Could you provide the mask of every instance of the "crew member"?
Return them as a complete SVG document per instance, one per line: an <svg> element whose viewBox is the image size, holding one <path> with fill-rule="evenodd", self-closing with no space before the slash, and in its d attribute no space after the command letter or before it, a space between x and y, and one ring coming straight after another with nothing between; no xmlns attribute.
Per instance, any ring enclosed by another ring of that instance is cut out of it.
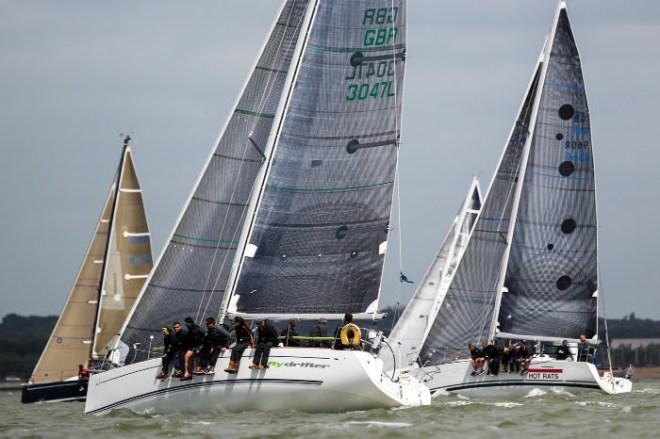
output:
<svg viewBox="0 0 660 439"><path fill-rule="evenodd" d="M263 369L268 368L268 360L271 348L278 344L278 332L276 327L272 323L265 319L258 322L256 334L256 347L253 359L253 363L248 367L252 369Z"/></svg>
<svg viewBox="0 0 660 439"><path fill-rule="evenodd" d="M327 319L323 318L320 318L316 326L311 329L309 335L311 337L327 337ZM330 347L330 342L325 340L312 340L309 344L313 347Z"/></svg>
<svg viewBox="0 0 660 439"><path fill-rule="evenodd" d="M343 324L339 330L338 337L335 338L335 349L353 349L361 347L361 332L358 326L353 323L353 317L351 313L346 313L344 317Z"/></svg>
<svg viewBox="0 0 660 439"><path fill-rule="evenodd" d="M293 319L288 320L288 325L287 329L282 331L280 335L286 337L284 342L285 346L300 346L299 339L293 338L298 336L296 329L296 321L297 320Z"/></svg>
<svg viewBox="0 0 660 439"><path fill-rule="evenodd" d="M236 316L234 319L234 330L236 341L236 343L231 351L230 359L228 367L225 372L232 374L236 374L239 368L242 355L246 348L254 345L254 340L252 332L242 317Z"/></svg>
<svg viewBox="0 0 660 439"><path fill-rule="evenodd" d="M565 360L570 357L572 361L573 357L573 356L568 346L567 340L562 340L562 341L561 345L557 348L557 354L556 356L557 360Z"/></svg>
<svg viewBox="0 0 660 439"><path fill-rule="evenodd" d="M179 343L173 331L167 326L162 326L163 344L164 348L163 351L161 371L157 378L164 381L169 375L169 369L176 353L179 349L178 345Z"/></svg>
<svg viewBox="0 0 660 439"><path fill-rule="evenodd" d="M191 371L193 370L194 356L198 354L204 338L204 332L194 321L191 317L186 317L184 323L187 328L182 340L182 346L185 353L184 356L184 375L180 380L188 380L192 379Z"/></svg>
<svg viewBox="0 0 660 439"><path fill-rule="evenodd" d="M488 366L488 370L487 375L491 375L496 376L499 372L499 353L498 349L492 343L485 340L482 343L483 352Z"/></svg>
<svg viewBox="0 0 660 439"><path fill-rule="evenodd" d="M207 331L204 337L203 345L200 354L200 358L201 362L205 368L203 372L208 375L211 375L215 373L215 366L219 356L229 345L229 340L230 336L228 331L222 326L216 326L215 318L211 317L206 318Z"/></svg>

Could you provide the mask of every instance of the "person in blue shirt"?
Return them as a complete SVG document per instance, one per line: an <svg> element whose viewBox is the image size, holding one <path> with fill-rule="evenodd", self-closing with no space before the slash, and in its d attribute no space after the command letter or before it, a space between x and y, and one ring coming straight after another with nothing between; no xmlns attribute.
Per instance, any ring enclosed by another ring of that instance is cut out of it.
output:
<svg viewBox="0 0 660 439"><path fill-rule="evenodd" d="M480 375L484 373L484 364L486 360L482 350L472 343L469 343L468 346L471 358L473 370L471 376Z"/></svg>

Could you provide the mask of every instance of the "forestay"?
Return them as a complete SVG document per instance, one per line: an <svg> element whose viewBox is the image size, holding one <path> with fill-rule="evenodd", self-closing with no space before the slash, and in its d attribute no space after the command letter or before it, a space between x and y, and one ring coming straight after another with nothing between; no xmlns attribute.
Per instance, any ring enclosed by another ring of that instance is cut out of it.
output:
<svg viewBox="0 0 660 439"><path fill-rule="evenodd" d="M531 146L505 280L508 292L503 293L499 323L499 330L509 333L566 338L577 338L581 333L590 338L596 334L597 306L597 233L594 168L589 115L580 60L565 8L561 7L557 20Z"/></svg>
<svg viewBox="0 0 660 439"><path fill-rule="evenodd" d="M217 315L224 295L227 281L256 177L264 161L264 151L278 106L307 4L306 0L289 0L284 3L253 69L221 134L166 245L121 334L121 341L131 347L138 342L142 347L129 360L145 358L150 335L158 335L161 325L190 316L199 321L208 315Z"/></svg>
<svg viewBox="0 0 660 439"><path fill-rule="evenodd" d="M372 313L376 311L386 247L393 187L397 164L405 48L405 2L386 0L323 0L310 4L311 16L301 55L279 123L273 133L267 171L245 242L229 308L229 312L257 315L300 316L314 314Z"/></svg>
<svg viewBox="0 0 660 439"><path fill-rule="evenodd" d="M426 335L444 299L452 274L456 268L464 250L469 240L469 236L475 223L481 204L481 196L476 176L472 182L466 197L453 222L437 254L410 301L389 336L388 341L396 360L396 365L392 364L392 356L386 349L381 350L381 357L388 367L407 368L411 367L416 363Z"/></svg>

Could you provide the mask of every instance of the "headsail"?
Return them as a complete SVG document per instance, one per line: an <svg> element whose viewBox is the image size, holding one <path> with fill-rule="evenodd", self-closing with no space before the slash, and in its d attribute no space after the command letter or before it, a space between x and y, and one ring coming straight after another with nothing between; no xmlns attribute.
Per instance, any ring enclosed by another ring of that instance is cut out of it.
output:
<svg viewBox="0 0 660 439"><path fill-rule="evenodd" d="M564 4L561 3L554 26L554 36L550 46L546 77L542 83L540 104L529 155L506 275L505 284L509 292L503 293L499 321L499 330L508 333L565 338L575 338L584 333L590 338L596 334L597 304L597 229L594 167L589 114L580 59Z"/></svg>
<svg viewBox="0 0 660 439"><path fill-rule="evenodd" d="M346 312L357 314L376 312L386 246L393 187L397 163L405 48L405 0L334 1L322 0L310 3L312 14L290 93L276 130L272 133L267 173L262 184L252 220L244 240L229 306L229 312L263 316L340 315Z"/></svg>
<svg viewBox="0 0 660 439"><path fill-rule="evenodd" d="M497 295L503 258L507 249L507 236L515 191L522 162L522 153L527 140L537 87L542 69L542 63L540 59L536 66L526 94L499 163L466 248L457 268L453 274L450 287L424 343L419 361L424 365L450 362L456 358L465 355L467 343L488 337Z"/></svg>
<svg viewBox="0 0 660 439"><path fill-rule="evenodd" d="M90 358L94 331L94 325L99 297L102 273L102 266L107 246L109 229L115 195L116 183L113 183L107 197L93 236L84 258L77 277L58 320L30 379L30 383L39 383L64 380L78 375L78 364L87 364Z"/></svg>
<svg viewBox="0 0 660 439"><path fill-rule="evenodd" d="M96 333L91 356L96 359L103 359L112 347L113 343L152 267L152 259L149 229L146 221L141 188L135 170L130 147L126 144L124 148L118 179L119 190L115 198L108 248L105 257L104 272L96 325Z"/></svg>
<svg viewBox="0 0 660 439"><path fill-rule="evenodd" d="M121 341L130 346L139 343L146 349L150 335L158 335L161 325L190 316L199 320L208 315L217 315L224 295L227 281L245 217L247 207L258 172L263 165L265 148L286 80L307 4L307 0L288 0L283 5L266 42L227 122L181 214L165 248L121 333ZM145 352L136 352L136 359L146 358Z"/></svg>
<svg viewBox="0 0 660 439"><path fill-rule="evenodd" d="M458 263L467 244L481 206L481 194L476 176L472 181L468 193L443 242L439 251L411 299L388 338L389 343L395 355L397 368L404 368L413 366L417 360L426 335L444 299L453 272L456 268ZM388 364L392 359L390 353L382 350L382 360Z"/></svg>

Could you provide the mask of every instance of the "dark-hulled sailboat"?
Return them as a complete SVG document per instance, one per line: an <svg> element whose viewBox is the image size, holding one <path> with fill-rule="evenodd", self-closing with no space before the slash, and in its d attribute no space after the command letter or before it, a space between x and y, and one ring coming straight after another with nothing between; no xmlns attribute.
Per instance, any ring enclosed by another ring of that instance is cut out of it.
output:
<svg viewBox="0 0 660 439"><path fill-rule="evenodd" d="M87 378L79 376L79 366L93 370L106 362L118 362L121 358L108 358L119 331L152 267L150 237L145 215L141 189L134 166L128 135L125 139L118 169L105 202L102 213L76 279L53 331L29 380L22 390L22 402L84 400L87 392Z"/></svg>

